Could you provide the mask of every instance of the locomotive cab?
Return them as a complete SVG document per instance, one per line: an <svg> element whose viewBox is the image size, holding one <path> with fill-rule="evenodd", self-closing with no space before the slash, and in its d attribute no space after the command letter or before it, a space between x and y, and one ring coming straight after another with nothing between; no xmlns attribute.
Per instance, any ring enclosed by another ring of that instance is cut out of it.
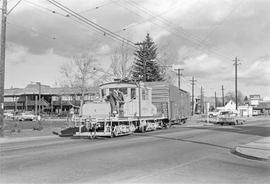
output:
<svg viewBox="0 0 270 184"><path fill-rule="evenodd" d="M125 82L119 82L115 81L117 82L112 82L100 85L100 91L99 91L101 99L103 99L103 102L109 102L111 111L109 112L111 116L124 117L131 117L148 116L152 116L156 114L156 107L152 103L152 92L151 88L145 87L143 83Z"/></svg>

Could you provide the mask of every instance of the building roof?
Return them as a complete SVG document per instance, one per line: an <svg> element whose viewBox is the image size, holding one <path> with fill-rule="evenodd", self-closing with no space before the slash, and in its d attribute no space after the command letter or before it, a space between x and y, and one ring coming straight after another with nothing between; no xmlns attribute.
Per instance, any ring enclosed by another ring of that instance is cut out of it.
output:
<svg viewBox="0 0 270 184"><path fill-rule="evenodd" d="M61 87L57 88L53 88L47 85L41 85L41 94L44 95L64 95L77 94L81 94L81 92L79 88ZM5 89L4 94L4 96L8 97L9 96L18 96L26 94L39 94L39 86L36 82L35 84L30 84L28 85L24 88L15 88ZM97 91L97 89L93 87L94 88L89 88L87 91L87 93L96 93Z"/></svg>

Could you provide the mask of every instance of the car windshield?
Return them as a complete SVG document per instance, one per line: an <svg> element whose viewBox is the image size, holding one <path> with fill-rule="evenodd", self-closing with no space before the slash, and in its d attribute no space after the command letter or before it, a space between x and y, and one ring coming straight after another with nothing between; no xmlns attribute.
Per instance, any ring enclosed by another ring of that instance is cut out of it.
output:
<svg viewBox="0 0 270 184"><path fill-rule="evenodd" d="M229 111L225 111L220 113L221 115L225 115L229 114Z"/></svg>

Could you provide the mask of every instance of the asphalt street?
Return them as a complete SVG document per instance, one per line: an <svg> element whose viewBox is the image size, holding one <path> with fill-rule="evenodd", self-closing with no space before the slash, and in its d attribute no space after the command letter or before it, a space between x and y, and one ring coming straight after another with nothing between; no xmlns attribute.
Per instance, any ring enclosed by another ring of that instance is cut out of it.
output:
<svg viewBox="0 0 270 184"><path fill-rule="evenodd" d="M270 179L270 162L264 161L251 160L237 156L231 153L232 149L240 144L244 144L270 135L270 121L258 121L239 126L179 126L168 129L145 133L143 134L137 133L130 136L92 140L88 139L77 139L54 137L21 142L17 142L1 143L1 183L246 183L269 183Z"/></svg>

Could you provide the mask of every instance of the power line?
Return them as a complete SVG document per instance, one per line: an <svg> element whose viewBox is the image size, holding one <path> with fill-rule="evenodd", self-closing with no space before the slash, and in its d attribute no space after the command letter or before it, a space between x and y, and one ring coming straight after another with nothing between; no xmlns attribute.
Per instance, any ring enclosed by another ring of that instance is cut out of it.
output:
<svg viewBox="0 0 270 184"><path fill-rule="evenodd" d="M63 14L54 10L51 9L43 6L39 4L33 2L31 1L25 0L23 1L30 5L40 9L44 11L44 10L51 13L59 15L65 17L69 17L69 15L67 14Z"/></svg>
<svg viewBox="0 0 270 184"><path fill-rule="evenodd" d="M204 44L199 37L194 37L196 36L191 35L182 28L178 27L175 27L170 24L173 24L169 21L163 18L158 19L161 23L165 24L164 26L153 22L152 23L157 25L165 29L169 32L173 34L178 37L180 36L180 37L185 39L195 44L196 45L200 45ZM146 14L147 14L153 17L154 15L151 14L149 10L142 7L138 5L139 4L132 1L126 1L126 3L127 3L133 7L137 8L138 10L142 11ZM208 49L201 47L197 47L198 49L206 51L214 54L227 59L230 58L225 55L221 54L217 52L212 49L210 51L209 47ZM175 33L167 29L167 26L171 27L174 31L175 29ZM136 14L140 16L142 15L138 14ZM182 32L181 33L181 34L178 33ZM205 43L205 40L204 41Z"/></svg>
<svg viewBox="0 0 270 184"><path fill-rule="evenodd" d="M54 0L46 0L55 6L59 8L76 18L82 22L83 22L94 28L98 31L102 32L104 35L105 36L107 35L116 40L123 42L123 41L127 43L130 46L136 49L135 43L121 36L116 34L109 30L101 26L94 22L79 14L75 12L69 8L58 2Z"/></svg>
<svg viewBox="0 0 270 184"><path fill-rule="evenodd" d="M131 1L124 1L127 3L133 7L134 7L143 12L146 14L147 14L154 18L157 18L159 21L160 22L174 29L174 30L182 32L182 33L191 39L199 41L200 39L200 38L190 34L190 33L187 32L182 28L178 26L176 28L173 23L166 19L162 17L157 17L154 15L147 9L142 6L140 6L137 2Z"/></svg>
<svg viewBox="0 0 270 184"><path fill-rule="evenodd" d="M85 13L90 11L99 9L104 6L114 3L114 1L113 0L109 0L107 3L103 3L95 6L94 8L90 8L79 12L80 13Z"/></svg>
<svg viewBox="0 0 270 184"><path fill-rule="evenodd" d="M26 3L41 10L43 11L41 12L46 12L44 11L54 14L59 15L75 22L78 24L79 24L85 27L85 30L89 31L89 28L91 28L91 30L96 30L94 29L93 28L88 26L89 25L84 24L76 19L75 19L71 16L68 14L63 14L51 9L38 4L34 3L30 1L25 0L25 2L28 2ZM104 38L104 36L98 35L96 36L99 36L100 38ZM16 26L23 27L19 25L18 25L14 25ZM53 37L54 40L57 38ZM33 31L32 29L31 31Z"/></svg>
<svg viewBox="0 0 270 184"><path fill-rule="evenodd" d="M19 5L22 0L20 0L7 12L7 16L8 15Z"/></svg>
<svg viewBox="0 0 270 184"><path fill-rule="evenodd" d="M174 9L178 7L178 4L182 3L180 2L182 1L178 1L178 2L166 10L159 14L152 16L149 18L139 22L137 22L133 24L127 26L121 29L115 31L113 31L117 33L122 31L126 31L131 28L144 23L154 19L158 19L157 18L168 13L171 13L172 11L172 9Z"/></svg>
<svg viewBox="0 0 270 184"><path fill-rule="evenodd" d="M218 24L213 24L208 33L202 40L204 42L209 38L218 27L219 26L221 26L229 17L230 16L234 13L239 6L243 3L243 0L241 2L231 9L231 10L227 16L225 16L221 22L218 22ZM187 56L191 51L191 49L189 49L186 53L185 55ZM202 48L202 45L197 45L200 47L198 48L199 50L201 46ZM230 59L229 58L229 57L226 56L226 58Z"/></svg>

